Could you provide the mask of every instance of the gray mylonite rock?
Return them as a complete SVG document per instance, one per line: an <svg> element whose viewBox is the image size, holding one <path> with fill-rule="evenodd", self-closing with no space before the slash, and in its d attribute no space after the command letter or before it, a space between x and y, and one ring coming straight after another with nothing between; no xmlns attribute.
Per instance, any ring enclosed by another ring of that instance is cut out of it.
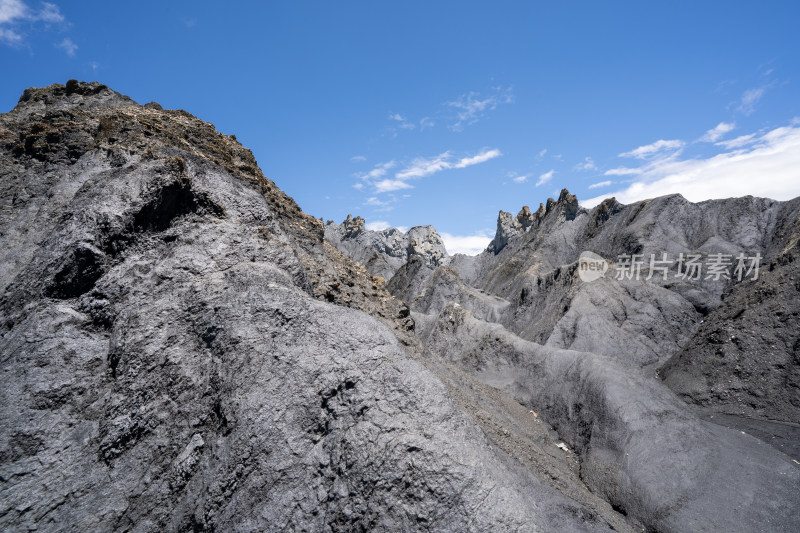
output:
<svg viewBox="0 0 800 533"><path fill-rule="evenodd" d="M414 255L418 255L429 270L447 262L449 257L442 239L432 226L416 226L404 233L395 227L377 231L366 230L364 218L348 216L340 225L328 220L325 226L325 239L353 261L366 267L371 274L381 277L388 281L396 272L403 265Z"/></svg>
<svg viewBox="0 0 800 533"><path fill-rule="evenodd" d="M106 89L70 81L70 85L30 90L14 112L0 116L0 247L3 265L0 309L0 527L6 531L369 531L609 531L599 517L554 490L492 446L470 417L461 412L441 382L405 352L389 328L408 330L407 309L390 298L380 284L322 244L322 229L258 171L251 153L187 113L140 107ZM371 311L381 322L356 309Z"/></svg>
<svg viewBox="0 0 800 533"><path fill-rule="evenodd" d="M793 429L794 450L800 451L800 335L800 198L787 203L781 211L776 236L772 241L774 254L760 272L757 280L751 279L733 286L718 308L709 314L690 341L668 361L661 371L667 385L688 402L706 411L789 423Z"/></svg>
<svg viewBox="0 0 800 533"><path fill-rule="evenodd" d="M651 531L794 532L800 522L800 471L790 458L754 437L700 421L683 403L657 381L643 375L637 369L623 366L616 358L541 346L518 338L499 325L482 322L454 303L442 310L426 339L429 348L470 373L482 382L502 390L541 415L581 457L581 475L588 485L619 509L641 521Z"/></svg>

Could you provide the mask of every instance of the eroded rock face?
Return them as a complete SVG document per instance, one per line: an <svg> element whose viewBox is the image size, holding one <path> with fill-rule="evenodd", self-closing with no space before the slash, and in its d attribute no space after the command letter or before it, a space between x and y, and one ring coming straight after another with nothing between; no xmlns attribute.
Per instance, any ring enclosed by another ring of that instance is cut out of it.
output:
<svg viewBox="0 0 800 533"><path fill-rule="evenodd" d="M402 265L406 263L412 255L418 255L428 268L432 269L447 262L449 256L441 238L432 226L415 226L405 233L394 227L379 231L364 230L364 220L358 216L354 219L349 214L341 225L329 220L325 226L325 239L356 263L366 266L369 272L388 281Z"/></svg>
<svg viewBox="0 0 800 533"><path fill-rule="evenodd" d="M461 306L450 303L442 311L425 339L429 348L474 375L479 381L504 391L552 424L571 449L576 449L581 457L581 475L590 487L653 531L695 531L703 528L746 532L764 530L792 532L800 520L796 487L800 480L800 472L788 457L752 436L701 421L662 384L614 358L589 353L554 349L525 341L500 326L479 320ZM752 497L761 500L751 505Z"/></svg>
<svg viewBox="0 0 800 533"><path fill-rule="evenodd" d="M1 529L8 531L225 531L419 531L610 531L607 520L620 520L575 478L559 490L491 442L478 423L420 358L407 305L391 297L384 285L323 240L323 224L305 214L262 174L249 151L188 113L141 106L101 85L74 83L27 91L14 111L0 116L0 370L2 377L0 411Z"/></svg>
<svg viewBox="0 0 800 533"><path fill-rule="evenodd" d="M784 452L799 461L797 421L799 362L797 358L797 247L800 223L800 200L784 202L748 197L692 204L677 194L625 206L611 199L590 210L580 208L575 197L563 190L558 200L551 199L535 213L524 207L516 217L500 212L497 235L485 252L474 257L458 256L432 271L415 257L399 269L388 285L390 292L409 303L417 334L429 351L484 384L520 402L553 427L581 461L581 479L618 509L625 511L634 527L658 531L690 531L706 527L728 531L779 530L790 531L797 527L797 466ZM760 262L761 277L757 280L681 276L680 254L746 256ZM577 261L584 250L606 259L606 274L590 282L580 278ZM637 276L625 275L623 261L634 256L662 259L664 253L673 260L662 263L643 262ZM742 509L740 495L766 494L774 506Z"/></svg>
<svg viewBox="0 0 800 533"><path fill-rule="evenodd" d="M692 204L678 195L623 206L612 199L586 211L567 190L536 210L502 217L493 246L478 257L449 256L432 226L369 232L360 216L325 225L306 214L262 173L249 150L188 113L140 105L102 85L74 82L26 91L14 111L0 116L0 526L3 530L314 531L797 531L800 524L800 470L778 447L700 419L684 401L727 415L796 417L798 203L746 198ZM685 252L762 254L763 279L741 283L617 278L617 255ZM613 261L605 277L587 284L578 275L577 258L586 249ZM753 357L767 342L769 357Z"/></svg>
<svg viewBox="0 0 800 533"><path fill-rule="evenodd" d="M707 412L794 423L800 422L800 266L798 248L800 240L800 201L795 200L787 204L785 211L789 216L781 216L771 247L776 252L760 273L758 279L734 285L719 306L707 316L689 342L674 354L660 372L666 384L688 402ZM794 432L795 440L800 436L800 432Z"/></svg>

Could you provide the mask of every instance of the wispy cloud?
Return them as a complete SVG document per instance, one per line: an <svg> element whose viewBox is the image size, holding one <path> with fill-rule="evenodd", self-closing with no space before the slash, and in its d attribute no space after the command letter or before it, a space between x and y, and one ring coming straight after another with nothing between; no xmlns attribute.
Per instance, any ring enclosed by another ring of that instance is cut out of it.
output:
<svg viewBox="0 0 800 533"><path fill-rule="evenodd" d="M406 129L411 130L415 129L416 125L410 122L404 117L398 113L389 113L389 119L394 121L398 123L398 127L402 129Z"/></svg>
<svg viewBox="0 0 800 533"><path fill-rule="evenodd" d="M607 170L603 175L610 176L616 176L637 175L642 173L642 170L638 168L618 167L616 168Z"/></svg>
<svg viewBox="0 0 800 533"><path fill-rule="evenodd" d="M516 183L523 183L527 181L529 177L528 175L518 175L517 172L508 172L506 176L510 178Z"/></svg>
<svg viewBox="0 0 800 533"><path fill-rule="evenodd" d="M460 159L454 166L454 168L463 168L482 163L500 156L503 154L497 149L493 149L487 150L485 149L478 154Z"/></svg>
<svg viewBox="0 0 800 533"><path fill-rule="evenodd" d="M800 121L793 121L790 125L763 132L743 136L727 143L716 143L727 151L708 157L681 160L677 157L652 159L636 169L637 177L624 189L586 200L582 204L588 207L595 205L604 199L613 196L623 203L627 203L668 194L679 193L691 201L751 195L783 200L787 200L800 195L800 181L797 170L800 166Z"/></svg>
<svg viewBox="0 0 800 533"><path fill-rule="evenodd" d="M356 177L362 180L366 181L373 180L381 178L386 175L388 171L396 165L396 161L392 160L387 162L377 164L371 171L365 172L355 174Z"/></svg>
<svg viewBox="0 0 800 533"><path fill-rule="evenodd" d="M0 43L2 43L14 47L19 46L23 41L23 36L13 30L5 28L0 26Z"/></svg>
<svg viewBox="0 0 800 533"><path fill-rule="evenodd" d="M538 187L547 183L552 179L556 171L551 169L551 170L547 172L540 175L535 186Z"/></svg>
<svg viewBox="0 0 800 533"><path fill-rule="evenodd" d="M42 23L46 27L52 24L64 24L65 20L57 5L47 2L41 3L39 9L33 9L21 0L0 0L0 43L15 47L21 47L25 41L25 28L30 29L36 23Z"/></svg>
<svg viewBox="0 0 800 533"><path fill-rule="evenodd" d="M381 220L376 220L378 221L368 222L365 224L365 228L370 231L382 231L386 229L395 228L403 232L409 231L407 226L392 226L389 222Z"/></svg>
<svg viewBox="0 0 800 533"><path fill-rule="evenodd" d="M0 24L5 24L13 21L17 19L22 19L28 17L28 7L22 2L18 0L0 0Z"/></svg>
<svg viewBox="0 0 800 533"><path fill-rule="evenodd" d="M392 196L385 200L383 200L377 197L373 196L366 199L363 204L364 205L372 208L372 211L379 212L386 212L394 210L394 205L397 201L396 197Z"/></svg>
<svg viewBox="0 0 800 533"><path fill-rule="evenodd" d="M452 167L452 157L450 152L445 152L436 156L429 158L415 158L410 165L396 174L397 179L407 179L424 177Z"/></svg>
<svg viewBox="0 0 800 533"><path fill-rule="evenodd" d="M753 133L740 136L730 140L717 142L715 143L717 146L721 146L727 149L731 149L740 148L749 144L755 142L756 133Z"/></svg>
<svg viewBox="0 0 800 533"><path fill-rule="evenodd" d="M596 170L597 166L591 157L586 157L583 162L577 164L574 168L575 170L580 171Z"/></svg>
<svg viewBox="0 0 800 533"><path fill-rule="evenodd" d="M78 45L74 43L71 39L66 38L56 45L59 49L60 48L64 49L68 56L73 57L78 49Z"/></svg>
<svg viewBox="0 0 800 533"><path fill-rule="evenodd" d="M712 129L708 130L699 140L701 142L706 142L715 143L725 135L731 131L735 128L735 123L730 123L720 122L717 126Z"/></svg>
<svg viewBox="0 0 800 533"><path fill-rule="evenodd" d="M662 139L650 144L641 146L631 151L619 154L620 157L643 159L648 159L657 156L661 156L666 152L670 152L674 155L675 152L681 150L685 144L682 140L664 140Z"/></svg>
<svg viewBox="0 0 800 533"><path fill-rule="evenodd" d="M400 190L413 188L414 187L405 181L397 179L384 179L374 183L376 193L382 193L395 191Z"/></svg>
<svg viewBox="0 0 800 533"><path fill-rule="evenodd" d="M482 118L486 112L496 109L499 105L513 103L513 91L511 87L505 88L499 87L495 87L490 95L482 95L476 92L471 92L462 95L453 101L446 102L445 105L456 110L455 121L448 127L453 131L461 131L467 126L473 124Z"/></svg>
<svg viewBox="0 0 800 533"><path fill-rule="evenodd" d="M588 189L592 189L605 187L610 186L613 182L610 180L605 180L607 181L603 181L591 184L588 187Z"/></svg>
<svg viewBox="0 0 800 533"><path fill-rule="evenodd" d="M424 117L419 121L420 127L420 131L424 131L426 129L431 128L435 126L435 121L429 117Z"/></svg>
<svg viewBox="0 0 800 533"><path fill-rule="evenodd" d="M743 94L736 110L747 116L751 115L755 110L755 106L763 96L769 86L762 86L762 87L746 90Z"/></svg>
<svg viewBox="0 0 800 533"><path fill-rule="evenodd" d="M413 160L409 166L396 173L395 177L400 180L404 180L424 177L444 170L456 168L465 168L469 166L476 165L501 156L503 154L497 149L484 149L476 155L463 157L457 159L448 151L430 158L417 158Z"/></svg>
<svg viewBox="0 0 800 533"><path fill-rule="evenodd" d="M361 155L356 155L354 156L353 156L349 159L353 162L361 162L366 161L367 158L365 156Z"/></svg>

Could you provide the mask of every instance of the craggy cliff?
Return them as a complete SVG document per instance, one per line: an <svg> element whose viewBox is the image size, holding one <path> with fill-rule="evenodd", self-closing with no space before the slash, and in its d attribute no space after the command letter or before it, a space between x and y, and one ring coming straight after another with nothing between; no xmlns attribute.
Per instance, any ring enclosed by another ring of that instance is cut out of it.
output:
<svg viewBox="0 0 800 533"><path fill-rule="evenodd" d="M0 117L0 529L6 531L796 531L800 525L800 472L792 450L765 440L766 425L749 432L714 423L714 415L781 424L772 437L797 421L797 204L750 198L696 205L674 196L625 207L610 200L588 211L566 192L534 213L502 216L491 248L478 257L448 256L433 227L367 232L359 218L328 225L302 212L259 168L250 151L190 114L137 103L103 85L71 80L64 85L27 89L14 109ZM613 279L581 283L575 263L584 248L611 255L664 249L761 253L765 275L758 280L719 285Z"/></svg>

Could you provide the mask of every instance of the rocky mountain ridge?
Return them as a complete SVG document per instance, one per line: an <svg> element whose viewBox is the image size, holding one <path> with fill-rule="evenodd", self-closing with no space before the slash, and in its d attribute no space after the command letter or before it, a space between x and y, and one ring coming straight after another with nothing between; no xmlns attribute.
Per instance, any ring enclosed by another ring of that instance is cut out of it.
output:
<svg viewBox="0 0 800 533"><path fill-rule="evenodd" d="M703 250L760 251L777 276L762 291L780 285L782 299L763 298L764 305L780 304L790 327L795 299L787 283L795 264L797 204L745 198L699 209L677 198L582 210L567 192L538 211L509 222L504 244L475 257L449 256L432 227L368 233L359 217L325 225L305 213L261 172L249 149L186 112L139 104L99 83L70 82L26 91L13 111L0 116L0 395L0 527L7 531L286 531L704 531L795 531L800 521L800 469L776 446L701 419L654 375L653 368L700 336L696 321L737 320L725 307L734 290L750 291L750 281L732 287L608 279L583 285L577 280L577 256L584 245L648 252L673 241ZM699 227L658 224L663 212L705 216ZM773 363L792 345L794 333L779 326ZM792 416L791 395L774 399ZM691 375L696 371L679 358L674 366ZM696 388L686 388L681 397L701 399Z"/></svg>

